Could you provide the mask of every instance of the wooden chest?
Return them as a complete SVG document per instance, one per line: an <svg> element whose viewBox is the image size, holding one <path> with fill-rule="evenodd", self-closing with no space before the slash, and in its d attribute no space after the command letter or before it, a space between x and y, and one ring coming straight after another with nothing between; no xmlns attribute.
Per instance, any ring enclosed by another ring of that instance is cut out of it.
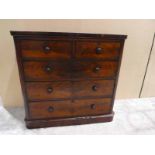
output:
<svg viewBox="0 0 155 155"><path fill-rule="evenodd" d="M112 121L114 113L113 112L113 106L117 83L123 48L126 35L89 34L75 33L40 32L21 32L11 31L12 36L13 34L16 49L16 53L23 95L24 95L26 116L25 119L27 128L34 128L54 126L72 125Z"/></svg>

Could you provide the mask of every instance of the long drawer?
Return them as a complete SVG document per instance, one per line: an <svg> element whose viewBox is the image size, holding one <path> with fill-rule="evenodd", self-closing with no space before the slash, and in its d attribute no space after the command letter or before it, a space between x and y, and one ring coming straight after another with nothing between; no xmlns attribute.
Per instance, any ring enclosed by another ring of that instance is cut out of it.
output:
<svg viewBox="0 0 155 155"><path fill-rule="evenodd" d="M111 108L111 103L112 99L108 98L103 98L105 99L96 99L74 100L73 102L70 100L58 101L54 101L36 102L30 102L29 104L29 108L31 119L36 119L53 118L60 118L69 117L88 116L99 115L103 114L107 114L110 112Z"/></svg>
<svg viewBox="0 0 155 155"><path fill-rule="evenodd" d="M117 73L118 63L117 61L72 61L60 62L42 61L27 61L23 62L25 78L26 81L42 81L61 80L67 80L72 78L76 79L91 78L98 78L115 77Z"/></svg>
<svg viewBox="0 0 155 155"><path fill-rule="evenodd" d="M86 80L88 81L83 80L82 81L66 82L27 82L26 85L27 95L29 100L45 100L58 99L69 98L74 97L72 98L91 97L97 97L112 96L113 92L114 84L114 80Z"/></svg>

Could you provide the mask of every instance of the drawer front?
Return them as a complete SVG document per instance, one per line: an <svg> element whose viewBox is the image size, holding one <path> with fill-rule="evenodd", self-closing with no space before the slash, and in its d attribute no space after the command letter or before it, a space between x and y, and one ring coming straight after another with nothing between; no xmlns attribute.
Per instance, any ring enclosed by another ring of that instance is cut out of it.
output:
<svg viewBox="0 0 155 155"><path fill-rule="evenodd" d="M30 102L29 105L30 115L31 119L35 119L54 118L58 118L71 117L97 115L103 114L107 114L110 112L111 108L111 101L113 101L109 98L104 98L106 99L94 99L78 100L74 100L74 102L69 101L71 100L61 101L57 101L39 102Z"/></svg>
<svg viewBox="0 0 155 155"><path fill-rule="evenodd" d="M117 73L118 63L117 61L94 61L80 61L72 62L68 61L64 62L55 62L55 63L44 61L27 61L25 62L24 63L24 67L25 79L31 81L40 81L59 80L65 80L73 78L75 79L92 78L98 78L111 77L115 77Z"/></svg>
<svg viewBox="0 0 155 155"><path fill-rule="evenodd" d="M63 59L69 59L71 56L72 46L71 42L67 41L40 41L28 40L24 40L22 41L21 42L22 56L25 58L46 58Z"/></svg>
<svg viewBox="0 0 155 155"><path fill-rule="evenodd" d="M78 41L76 44L76 57L79 58L95 58L112 59L117 59L119 57L120 49L120 43L118 42L99 42L101 43L90 41Z"/></svg>
<svg viewBox="0 0 155 155"><path fill-rule="evenodd" d="M117 73L118 67L118 62L116 61L76 61L76 63L75 61L72 69L73 77L76 78L80 79L85 78L100 78L111 77L115 77Z"/></svg>
<svg viewBox="0 0 155 155"><path fill-rule="evenodd" d="M30 61L28 61L23 63L24 69L25 79L31 81L42 81L57 80L61 80L70 79L71 74L70 73L70 69L69 64L68 62L60 63L56 62L54 63L43 61L34 61L36 62Z"/></svg>
<svg viewBox="0 0 155 155"><path fill-rule="evenodd" d="M110 98L113 94L114 82L114 80L86 80L88 81L83 81L73 82L73 91L75 96L78 97L95 97L106 96L110 96Z"/></svg>
<svg viewBox="0 0 155 155"><path fill-rule="evenodd" d="M73 96L74 98L89 97L96 97L109 96L111 97L113 93L114 84L114 80L88 80L86 81L67 82L28 82L24 85L26 85L27 95L29 100L41 100L60 99L69 98Z"/></svg>
<svg viewBox="0 0 155 155"><path fill-rule="evenodd" d="M71 96L71 82L28 82L24 85L26 85L26 87L28 99L32 101L33 100L47 100L61 98L59 99L64 98L70 98Z"/></svg>

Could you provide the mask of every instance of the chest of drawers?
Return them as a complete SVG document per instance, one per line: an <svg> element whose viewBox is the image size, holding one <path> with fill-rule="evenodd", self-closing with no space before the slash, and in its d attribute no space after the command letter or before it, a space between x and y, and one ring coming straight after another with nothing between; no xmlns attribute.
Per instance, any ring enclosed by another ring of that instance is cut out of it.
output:
<svg viewBox="0 0 155 155"><path fill-rule="evenodd" d="M113 106L117 84L118 77L124 43L127 36L125 35L90 34L80 33L68 33L46 32L26 32L10 31L14 38L21 85L25 103L25 111L26 113L25 120L27 128L34 128L55 126L72 125L84 124L88 123L107 122L112 121L114 113L113 112Z"/></svg>

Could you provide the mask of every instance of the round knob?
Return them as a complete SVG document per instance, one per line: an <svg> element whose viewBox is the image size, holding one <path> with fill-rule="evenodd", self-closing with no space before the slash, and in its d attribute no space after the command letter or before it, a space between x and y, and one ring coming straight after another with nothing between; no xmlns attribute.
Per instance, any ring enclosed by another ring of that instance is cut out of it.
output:
<svg viewBox="0 0 155 155"><path fill-rule="evenodd" d="M100 71L101 67L97 66L96 68L95 66L95 72L96 72Z"/></svg>
<svg viewBox="0 0 155 155"><path fill-rule="evenodd" d="M51 49L51 47L47 45L45 47L44 45L44 50L45 52L49 52Z"/></svg>
<svg viewBox="0 0 155 155"><path fill-rule="evenodd" d="M101 54L102 52L102 48L101 47L97 47L96 50L96 54Z"/></svg>
<svg viewBox="0 0 155 155"><path fill-rule="evenodd" d="M93 109L97 108L96 107L96 105L95 104L91 104L90 108Z"/></svg>
<svg viewBox="0 0 155 155"><path fill-rule="evenodd" d="M52 87L48 87L47 90L48 94L49 93L53 92L53 88Z"/></svg>
<svg viewBox="0 0 155 155"><path fill-rule="evenodd" d="M51 106L48 107L48 112L53 112L54 110L55 109Z"/></svg>
<svg viewBox="0 0 155 155"><path fill-rule="evenodd" d="M46 72L51 72L52 71L52 67L50 66L46 66L45 69Z"/></svg>
<svg viewBox="0 0 155 155"><path fill-rule="evenodd" d="M95 84L92 88L93 91L97 91L97 86Z"/></svg>

